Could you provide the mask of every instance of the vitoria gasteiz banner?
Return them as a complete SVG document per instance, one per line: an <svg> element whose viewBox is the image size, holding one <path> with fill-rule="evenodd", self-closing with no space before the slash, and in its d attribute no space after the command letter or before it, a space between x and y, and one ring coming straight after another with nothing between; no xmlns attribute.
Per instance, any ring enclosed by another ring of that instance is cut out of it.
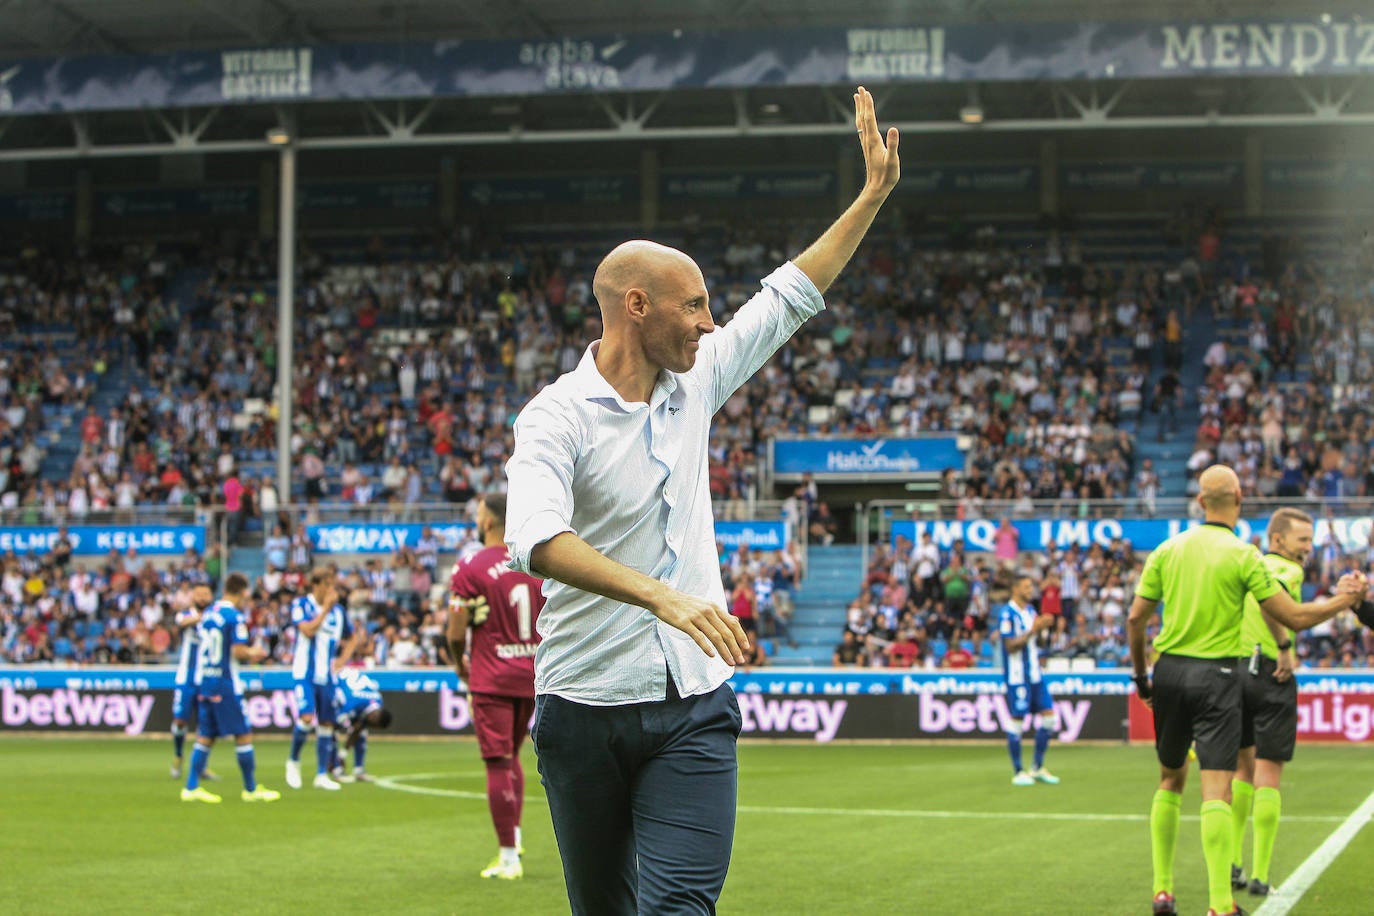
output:
<svg viewBox="0 0 1374 916"><path fill-rule="evenodd" d="M0 113L44 113L287 102L623 91L930 82L1139 79L1190 76L1257 76L1354 75L1374 73L1374 20L1333 16L1322 19L1179 20L1162 23L1103 22L946 24L933 17L894 27L816 28L550 37L534 40L418 41L389 44L300 45L159 54L0 61Z"/></svg>
<svg viewBox="0 0 1374 916"><path fill-rule="evenodd" d="M994 739L1004 733L1011 719L999 678L993 671L954 672L788 669L764 669L736 674L732 681L740 708L744 738L783 738L821 743L854 739ZM0 732L91 732L131 736L165 731L170 727L173 671L169 668L0 668ZM1048 675L1064 741L1148 739L1148 721L1124 671ZM463 735L472 733L466 693L452 673L427 668L407 671L372 671L394 716L392 733L402 735ZM1374 675L1369 672L1301 672L1300 739L1368 743L1374 723ZM293 727L294 705L290 672L283 669L247 671L246 713L254 730L281 733Z"/></svg>

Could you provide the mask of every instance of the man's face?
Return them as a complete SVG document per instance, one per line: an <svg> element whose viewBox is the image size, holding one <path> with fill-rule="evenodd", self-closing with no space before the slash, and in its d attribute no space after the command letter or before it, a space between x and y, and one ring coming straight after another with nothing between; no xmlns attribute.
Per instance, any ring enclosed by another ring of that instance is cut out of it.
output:
<svg viewBox="0 0 1374 916"><path fill-rule="evenodd" d="M1028 577L1022 577L1017 580L1013 587L1013 596L1020 605L1024 606L1033 600L1035 592L1035 588L1033 580Z"/></svg>
<svg viewBox="0 0 1374 916"><path fill-rule="evenodd" d="M708 296L700 270L692 262L671 262L655 276L654 291L648 293L650 301L643 319L641 336L644 352L653 364L674 372L686 372L694 366L701 338L715 329L714 321L710 313Z"/></svg>
<svg viewBox="0 0 1374 916"><path fill-rule="evenodd" d="M1313 549L1314 529L1312 523L1293 521L1285 534L1276 536L1274 547L1275 551L1301 565L1305 564Z"/></svg>
<svg viewBox="0 0 1374 916"><path fill-rule="evenodd" d="M201 610L208 608L213 602L213 593L211 589L208 585L197 585L192 589L191 599L194 606Z"/></svg>

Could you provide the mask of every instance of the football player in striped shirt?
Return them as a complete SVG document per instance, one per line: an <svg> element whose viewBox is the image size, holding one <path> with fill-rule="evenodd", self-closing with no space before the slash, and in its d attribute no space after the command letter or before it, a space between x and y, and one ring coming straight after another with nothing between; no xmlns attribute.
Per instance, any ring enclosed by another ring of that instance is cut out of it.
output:
<svg viewBox="0 0 1374 916"><path fill-rule="evenodd" d="M181 778L187 729L196 705L196 679L199 644L197 626L202 616L214 602L213 592L207 584L200 584L190 590L186 606L177 611L174 620L180 631L181 641L174 681L173 716L171 731L174 747L174 762L170 769L171 778ZM213 780L218 778L208 770L202 774L205 779Z"/></svg>
<svg viewBox="0 0 1374 916"><path fill-rule="evenodd" d="M355 669L344 669L339 673L334 690L335 724L335 757L333 773L336 780L343 781L347 779L344 769L344 751L351 747L354 757L352 781L363 782L372 781L364 769L369 727L387 729L392 721L392 714L383 707L382 695L376 681Z"/></svg>
<svg viewBox="0 0 1374 916"><path fill-rule="evenodd" d="M1011 721L1007 734L1008 748L1014 773L1012 784L1018 786L1031 786L1037 781L1056 785L1060 780L1044 768L1044 759L1055 721L1053 702L1041 670L1038 647L1035 640L1037 633L1053 625L1053 618L1048 615L1037 615L1032 604L1035 591L1034 579L1027 575L1018 575L1013 582L1010 599L999 611L998 630L1002 644L1004 679ZM1036 718L1033 768L1028 772L1023 765L1021 739L1024 721L1032 713Z"/></svg>
<svg viewBox="0 0 1374 916"><path fill-rule="evenodd" d="M304 744L313 731L316 737L317 769L313 787L336 792L340 787L329 775L334 760L333 729L335 722L334 696L336 655L340 657L339 664L345 663L352 655L356 637L352 625L338 599L334 570L327 568L316 568L309 577L310 592L292 601L290 621L296 632L293 654L293 672L297 720L294 728L285 772L287 785L293 789L301 788L300 757Z"/></svg>
<svg viewBox="0 0 1374 916"><path fill-rule="evenodd" d="M221 797L208 792L199 785L215 740L220 737L233 737L237 746L236 755L243 779L242 800L246 802L272 802L280 799L280 793L257 784L252 733L243 704L243 685L238 668L240 662L259 662L268 656L265 647L249 645L248 627L241 610L249 601L249 581L242 573L231 573L226 580L224 597L209 608L198 624L198 662L196 680L198 703L198 732L181 801L220 804Z"/></svg>

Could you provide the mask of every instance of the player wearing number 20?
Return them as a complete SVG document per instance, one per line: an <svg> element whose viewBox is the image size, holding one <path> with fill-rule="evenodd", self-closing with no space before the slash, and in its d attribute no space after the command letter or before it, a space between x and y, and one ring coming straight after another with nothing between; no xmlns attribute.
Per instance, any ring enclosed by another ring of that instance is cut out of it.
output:
<svg viewBox="0 0 1374 916"><path fill-rule="evenodd" d="M522 877L519 830L524 792L524 776L519 754L534 708L534 658L539 639L534 626L544 603L540 579L512 570L505 542L506 495L486 493L477 513L477 527L484 549L456 564L450 583L451 599L447 638L457 672L468 688L475 730L487 774L488 801L500 848L499 857L481 873L483 877L511 880Z"/></svg>

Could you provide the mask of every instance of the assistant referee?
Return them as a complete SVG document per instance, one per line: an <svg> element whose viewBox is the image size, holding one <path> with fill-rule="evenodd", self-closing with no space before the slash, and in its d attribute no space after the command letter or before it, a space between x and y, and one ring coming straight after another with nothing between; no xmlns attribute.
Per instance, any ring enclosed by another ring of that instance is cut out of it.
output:
<svg viewBox="0 0 1374 916"><path fill-rule="evenodd" d="M1230 804L1231 782L1241 740L1240 666L1245 663L1242 630L1244 599L1251 594L1268 616L1293 629L1306 629L1363 600L1364 577L1346 576L1340 583L1338 596L1299 605L1266 568L1258 551L1233 533L1241 513L1242 493L1237 475L1227 466L1215 465L1201 473L1198 500L1205 513L1205 523L1168 539L1151 554L1140 577L1127 625L1137 692L1152 707L1161 780L1150 810L1155 914L1174 914L1173 863L1189 746L1194 745L1201 769L1201 834L1209 881L1210 916L1241 913L1233 900L1230 873L1232 817ZM1164 622L1154 644L1158 656L1151 679L1146 666L1146 627L1161 601L1165 604Z"/></svg>

